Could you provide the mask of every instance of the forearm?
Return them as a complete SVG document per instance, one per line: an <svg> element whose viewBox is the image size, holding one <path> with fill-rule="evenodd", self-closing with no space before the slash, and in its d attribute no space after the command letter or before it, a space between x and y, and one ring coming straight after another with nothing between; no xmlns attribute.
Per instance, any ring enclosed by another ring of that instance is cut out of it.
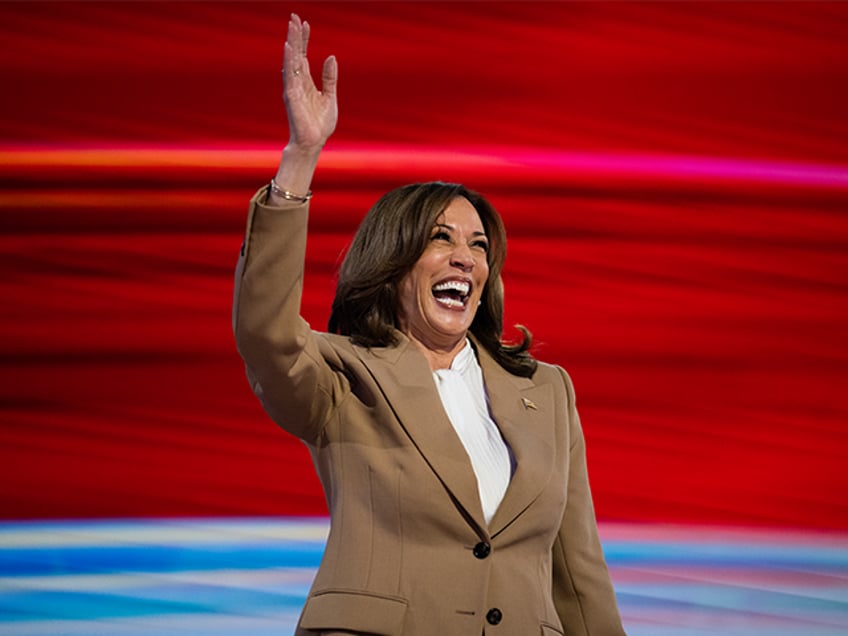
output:
<svg viewBox="0 0 848 636"><path fill-rule="evenodd" d="M264 202L266 189L262 189L251 201L246 233L236 272L233 308L233 327L238 350L244 362L251 387L272 419L298 437L309 439L315 436L322 415L310 412L317 404L312 398L317 389L321 375L313 361L320 358L314 350L315 344L308 325L300 316L308 205L285 202L286 207L268 207Z"/></svg>
<svg viewBox="0 0 848 636"><path fill-rule="evenodd" d="M292 327L298 325L305 254L308 205L284 201L280 207L269 208L265 199L266 189L258 191L251 201L245 236L236 271L233 308L233 327L239 351L250 366L258 366L253 359L260 356L269 341L284 342L294 338Z"/></svg>
<svg viewBox="0 0 848 636"><path fill-rule="evenodd" d="M336 126L338 115L336 88L338 69L335 57L329 56L323 64L321 90L317 88L310 74L307 50L311 30L309 24L293 13L289 21L283 59L283 94L289 130L289 142L282 154L279 167L272 185L280 191L269 194L268 203L273 206L284 205L287 201L298 200L305 201L309 194L312 179L320 153Z"/></svg>

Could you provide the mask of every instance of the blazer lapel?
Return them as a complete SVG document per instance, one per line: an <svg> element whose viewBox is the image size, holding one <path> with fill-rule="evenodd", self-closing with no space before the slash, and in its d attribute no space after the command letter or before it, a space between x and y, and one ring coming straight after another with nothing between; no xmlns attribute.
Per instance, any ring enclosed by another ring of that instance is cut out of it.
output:
<svg viewBox="0 0 848 636"><path fill-rule="evenodd" d="M553 389L549 384L537 385L530 379L512 375L502 368L482 347L477 345L478 357L482 369L492 415L504 438L511 448L516 460L516 470L503 499L489 526L490 536L495 536L514 521L539 495L547 485L554 466L554 427L555 419Z"/></svg>
<svg viewBox="0 0 848 636"><path fill-rule="evenodd" d="M486 528L475 477L470 461L443 407L428 364L425 358L405 336L401 336L401 342L397 347L368 349L356 346L355 350L372 374L401 425L424 458L464 512L481 530Z"/></svg>

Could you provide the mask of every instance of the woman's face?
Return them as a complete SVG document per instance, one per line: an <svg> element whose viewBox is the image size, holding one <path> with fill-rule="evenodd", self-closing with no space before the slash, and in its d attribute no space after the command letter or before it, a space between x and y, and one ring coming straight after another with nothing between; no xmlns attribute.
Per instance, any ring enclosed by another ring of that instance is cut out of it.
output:
<svg viewBox="0 0 848 636"><path fill-rule="evenodd" d="M431 232L430 240L421 257L401 281L399 291L399 327L407 336L434 351L454 347L458 341L464 338L473 321L489 272L487 257L489 243L479 214L465 197L456 197L438 218Z"/></svg>

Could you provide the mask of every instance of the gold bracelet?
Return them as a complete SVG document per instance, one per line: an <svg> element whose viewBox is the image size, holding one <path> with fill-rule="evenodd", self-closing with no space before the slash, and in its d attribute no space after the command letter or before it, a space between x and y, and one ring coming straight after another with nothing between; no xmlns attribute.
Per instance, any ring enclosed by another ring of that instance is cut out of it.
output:
<svg viewBox="0 0 848 636"><path fill-rule="evenodd" d="M270 191L281 198L291 201L302 203L307 202L313 195L312 191L310 190L303 196L298 195L283 189L279 187L274 178L272 178L270 182Z"/></svg>

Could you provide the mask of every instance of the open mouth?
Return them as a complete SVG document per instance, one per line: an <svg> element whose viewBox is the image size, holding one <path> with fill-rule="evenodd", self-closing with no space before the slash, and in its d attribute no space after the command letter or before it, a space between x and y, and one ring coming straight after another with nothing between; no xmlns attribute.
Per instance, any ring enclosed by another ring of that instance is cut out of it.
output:
<svg viewBox="0 0 848 636"><path fill-rule="evenodd" d="M432 291L433 295L437 302L447 307L457 309L463 309L466 307L471 288L470 282L463 280L454 280L441 281L432 287Z"/></svg>

